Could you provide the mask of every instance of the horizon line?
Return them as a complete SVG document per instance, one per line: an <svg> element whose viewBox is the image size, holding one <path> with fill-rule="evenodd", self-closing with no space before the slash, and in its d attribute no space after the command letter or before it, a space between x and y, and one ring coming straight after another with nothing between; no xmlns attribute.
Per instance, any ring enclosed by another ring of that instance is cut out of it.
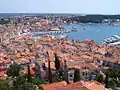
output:
<svg viewBox="0 0 120 90"><path fill-rule="evenodd" d="M120 15L120 14L106 14L94 13L76 13L64 12L47 12L43 13L42 11L42 13L36 12L38 13L34 12L0 12L0 14L77 14L81 15L79 14L84 15Z"/></svg>

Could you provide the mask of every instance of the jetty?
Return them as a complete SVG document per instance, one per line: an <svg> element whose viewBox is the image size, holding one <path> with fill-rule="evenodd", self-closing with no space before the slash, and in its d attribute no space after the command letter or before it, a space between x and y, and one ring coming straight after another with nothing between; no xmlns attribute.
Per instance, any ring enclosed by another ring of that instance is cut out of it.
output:
<svg viewBox="0 0 120 90"><path fill-rule="evenodd" d="M114 45L119 45L120 43L120 36L118 35L113 35L113 36L106 38L102 41L99 43L101 44Z"/></svg>

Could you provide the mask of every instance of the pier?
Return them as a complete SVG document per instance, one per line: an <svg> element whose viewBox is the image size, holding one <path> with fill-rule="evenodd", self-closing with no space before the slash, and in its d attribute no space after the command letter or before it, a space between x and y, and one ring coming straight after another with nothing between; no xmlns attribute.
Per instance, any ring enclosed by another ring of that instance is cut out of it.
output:
<svg viewBox="0 0 120 90"><path fill-rule="evenodd" d="M58 31L45 31L33 32L29 32L29 35L34 36L40 36L46 34L52 34L56 35L54 34L58 35L68 33L75 31L76 31L80 30L74 27L70 28L66 28Z"/></svg>
<svg viewBox="0 0 120 90"><path fill-rule="evenodd" d="M104 44L113 45L119 45L120 43L120 36L116 35L114 35L112 36L107 38L100 42L100 44Z"/></svg>

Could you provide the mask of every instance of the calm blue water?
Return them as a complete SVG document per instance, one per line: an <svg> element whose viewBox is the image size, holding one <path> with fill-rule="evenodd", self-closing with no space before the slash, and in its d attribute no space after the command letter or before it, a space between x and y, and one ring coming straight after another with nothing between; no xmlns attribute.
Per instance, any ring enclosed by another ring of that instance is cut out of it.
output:
<svg viewBox="0 0 120 90"><path fill-rule="evenodd" d="M120 26L112 26L108 25L94 24L76 24L72 25L62 25L66 28L68 28L75 27L79 29L79 31L67 33L69 39L79 40L83 40L87 38L90 38L96 41L97 42L99 42L106 38L116 34L116 35L120 35Z"/></svg>

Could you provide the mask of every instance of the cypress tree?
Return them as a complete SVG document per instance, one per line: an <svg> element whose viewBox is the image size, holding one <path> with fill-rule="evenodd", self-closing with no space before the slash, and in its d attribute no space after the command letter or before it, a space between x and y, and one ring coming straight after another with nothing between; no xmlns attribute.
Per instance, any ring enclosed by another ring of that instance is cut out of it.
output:
<svg viewBox="0 0 120 90"><path fill-rule="evenodd" d="M32 78L30 68L29 64L28 66L28 77L27 78L28 82L31 82Z"/></svg>
<svg viewBox="0 0 120 90"><path fill-rule="evenodd" d="M108 72L106 72L105 83L106 88L108 88L109 82L109 77Z"/></svg>
<svg viewBox="0 0 120 90"><path fill-rule="evenodd" d="M80 72L79 69L75 69L74 76L74 80L72 81L77 82L81 80L80 76Z"/></svg>
<svg viewBox="0 0 120 90"><path fill-rule="evenodd" d="M68 68L66 63L66 59L64 62L65 66L64 67L64 71L65 77L64 75L65 78L64 79L67 83L68 84L69 84L68 73Z"/></svg>
<svg viewBox="0 0 120 90"><path fill-rule="evenodd" d="M55 66L56 70L59 74L59 79L62 79L63 77L62 72L63 74L63 69L61 67L61 63L58 56L57 55L56 53L55 56Z"/></svg>
<svg viewBox="0 0 120 90"><path fill-rule="evenodd" d="M48 68L49 76L48 77L49 83L52 83L52 75L50 63L49 53L47 51L48 59Z"/></svg>
<svg viewBox="0 0 120 90"><path fill-rule="evenodd" d="M60 61L56 53L55 55L55 66L56 70L59 70L60 68Z"/></svg>

